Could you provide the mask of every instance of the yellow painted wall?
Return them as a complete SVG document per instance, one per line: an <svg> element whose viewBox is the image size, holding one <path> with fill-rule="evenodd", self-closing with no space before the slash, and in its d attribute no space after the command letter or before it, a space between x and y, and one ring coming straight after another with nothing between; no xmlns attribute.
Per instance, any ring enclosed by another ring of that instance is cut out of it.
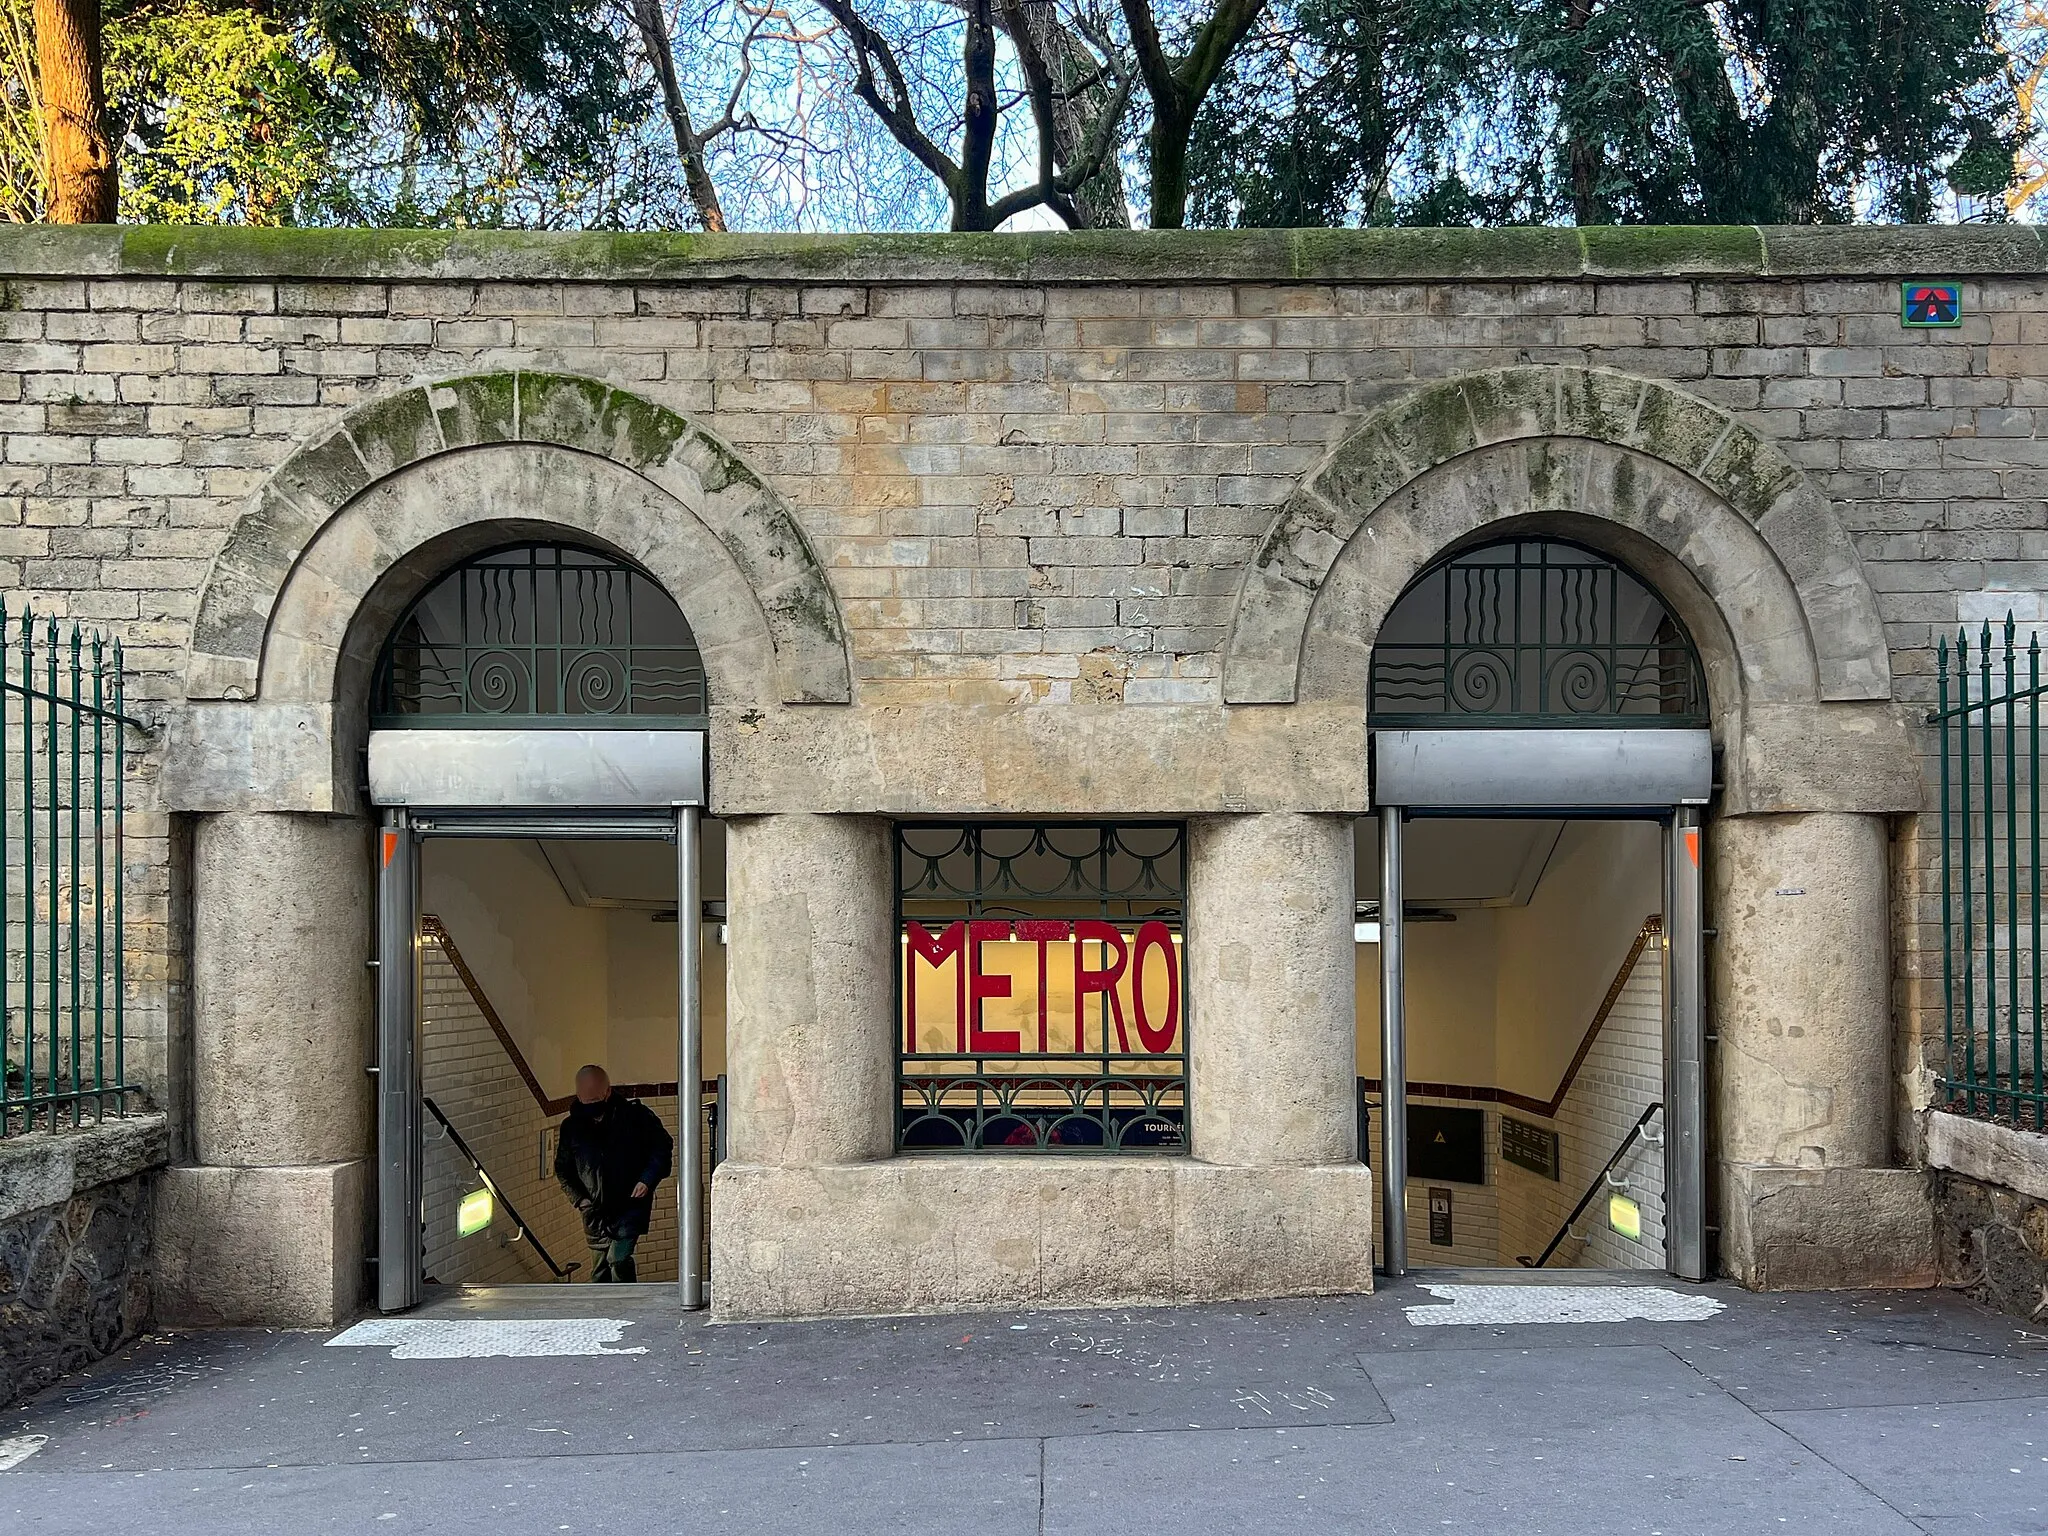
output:
<svg viewBox="0 0 2048 1536"><path fill-rule="evenodd" d="M576 1068L591 1060L604 1065L616 1082L672 1081L676 1071L677 928L643 909L580 907L570 903L537 844L521 840L445 839L425 843L422 872L422 911L439 916L549 1097L570 1094ZM704 1072L707 1079L724 1071L725 954L714 923L703 928L701 994L704 1023ZM706 824L705 899L722 900L722 838L715 823Z"/></svg>
<svg viewBox="0 0 2048 1536"><path fill-rule="evenodd" d="M486 839L430 839L423 845L421 910L440 917L472 972L550 1097L571 1093L575 1069L608 1046L609 950L604 912L570 906L537 845L529 841Z"/></svg>
<svg viewBox="0 0 2048 1536"><path fill-rule="evenodd" d="M1649 822L1569 822L1544 876L1526 907L1501 910L1496 927L1497 1041L1495 1064L1498 1087L1546 1099L1568 1068L1587 1027L1647 916L1663 910L1661 828Z"/></svg>
<svg viewBox="0 0 2048 1536"><path fill-rule="evenodd" d="M1412 1080L1501 1087L1544 1099L1554 1090L1645 916L1661 910L1661 831L1650 822L1569 822L1527 906L1458 908L1455 921L1408 923L1408 1074ZM1356 950L1359 1074L1379 1077L1379 947L1362 943ZM1411 882L1433 890L1456 889L1447 871L1410 869Z"/></svg>

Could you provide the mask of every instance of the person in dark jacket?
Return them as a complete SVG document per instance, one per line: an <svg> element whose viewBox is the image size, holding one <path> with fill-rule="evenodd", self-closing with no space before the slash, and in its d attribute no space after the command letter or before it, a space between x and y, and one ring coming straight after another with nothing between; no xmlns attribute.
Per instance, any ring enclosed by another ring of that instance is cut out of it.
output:
<svg viewBox="0 0 2048 1536"><path fill-rule="evenodd" d="M582 1216L592 1256L592 1282L631 1283L637 1279L633 1251L638 1239L648 1231L655 1187L672 1169L673 1140L656 1115L642 1104L613 1089L604 1068L587 1064L577 1072L575 1101L561 1127L554 1170L561 1187Z"/></svg>

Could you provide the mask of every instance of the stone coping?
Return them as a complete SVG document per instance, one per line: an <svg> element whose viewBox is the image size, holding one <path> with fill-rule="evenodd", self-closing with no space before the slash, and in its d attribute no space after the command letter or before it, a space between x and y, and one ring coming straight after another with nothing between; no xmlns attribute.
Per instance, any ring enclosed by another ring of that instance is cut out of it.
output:
<svg viewBox="0 0 2048 1536"><path fill-rule="evenodd" d="M0 1139L0 1224L32 1211L64 1203L78 1191L113 1182L168 1164L169 1139L166 1115L150 1112L52 1133L42 1132Z"/></svg>
<svg viewBox="0 0 2048 1536"><path fill-rule="evenodd" d="M2032 226L1755 226L1203 231L1100 231L1005 234L706 235L680 232L554 232L44 225L0 228L0 274L25 278L161 276L222 280L671 282L1185 284L1191 282L1322 282L1511 281L1658 278L1934 278L2048 273L2048 237Z"/></svg>
<svg viewBox="0 0 2048 1536"><path fill-rule="evenodd" d="M2048 1200L2048 1135L1934 1110L1926 1111L1926 1157L1929 1165L1984 1183L1995 1184L2041 1200Z"/></svg>

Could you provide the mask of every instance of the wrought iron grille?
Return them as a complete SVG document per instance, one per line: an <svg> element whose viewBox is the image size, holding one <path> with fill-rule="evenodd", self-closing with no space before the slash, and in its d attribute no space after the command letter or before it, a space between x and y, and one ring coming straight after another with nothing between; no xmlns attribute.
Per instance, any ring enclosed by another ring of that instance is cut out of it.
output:
<svg viewBox="0 0 2048 1536"><path fill-rule="evenodd" d="M1178 823L899 824L895 846L896 921L900 937L898 1146L908 1149L1034 1153L1182 1152L1186 1144L1187 1029L1182 938L1185 914L1185 829Z"/></svg>
<svg viewBox="0 0 2048 1536"><path fill-rule="evenodd" d="M1417 726L1471 724L1697 726L1707 723L1706 692L1699 662L1688 637L1654 592L1625 569L1593 551L1557 540L1519 540L1462 552L1427 570L1398 601L1374 642L1370 707L1375 723Z"/></svg>
<svg viewBox="0 0 2048 1536"><path fill-rule="evenodd" d="M1986 622L1973 650L1967 631L1959 631L1952 651L1945 637L1937 644L1938 705L1926 718L1940 733L1941 898L1945 1063L1939 1084L1944 1109L2036 1130L2048 1128L2042 1054L2043 982L2040 966L2042 929L2041 748L2041 649L2038 631L2025 646L2023 674L2013 618L2007 615L2000 644Z"/></svg>
<svg viewBox="0 0 2048 1536"><path fill-rule="evenodd" d="M128 1083L125 1044L125 729L141 725L126 715L121 644L24 613L15 622L0 603L0 880L0 956L4 956L4 1071L0 1071L0 1137L123 1114L137 1089Z"/></svg>
<svg viewBox="0 0 2048 1536"><path fill-rule="evenodd" d="M685 618L673 600L645 573L610 556L560 545L520 545L473 558L441 578L416 601L396 626L379 662L373 694L373 723L383 726L465 725L484 717L500 724L582 726L600 723L684 727L700 723L708 705L701 657Z"/></svg>

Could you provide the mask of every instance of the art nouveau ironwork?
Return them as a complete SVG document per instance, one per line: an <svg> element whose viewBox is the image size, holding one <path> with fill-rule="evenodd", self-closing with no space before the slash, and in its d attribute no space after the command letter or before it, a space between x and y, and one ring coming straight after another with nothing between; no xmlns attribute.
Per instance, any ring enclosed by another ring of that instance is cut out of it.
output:
<svg viewBox="0 0 2048 1536"><path fill-rule="evenodd" d="M384 727L476 724L479 719L525 726L691 726L701 724L707 708L703 664L689 626L674 601L646 573L609 555L561 545L527 543L478 556L442 576L411 606L394 630L378 666L373 694L373 723Z"/></svg>
<svg viewBox="0 0 2048 1536"><path fill-rule="evenodd" d="M1460 552L1425 571L1394 606L1374 644L1370 706L1375 723L1421 726L1464 724L1699 726L1707 724L1707 695L1697 655L1682 627L1648 586L1604 556L1562 540L1517 540Z"/></svg>
<svg viewBox="0 0 2048 1536"><path fill-rule="evenodd" d="M1179 1152L1185 1149L1187 1063L1182 936L1185 912L1185 834L1178 823L900 824L895 849L896 911L900 939L898 1144L906 1149L1018 1152Z"/></svg>

